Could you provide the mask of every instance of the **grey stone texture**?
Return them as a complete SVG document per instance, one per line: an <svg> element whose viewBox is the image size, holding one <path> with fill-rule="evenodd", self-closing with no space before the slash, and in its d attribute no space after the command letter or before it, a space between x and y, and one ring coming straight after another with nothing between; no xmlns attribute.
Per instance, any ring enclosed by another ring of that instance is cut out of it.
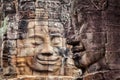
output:
<svg viewBox="0 0 120 80"><path fill-rule="evenodd" d="M88 76L83 77L83 80L119 80L120 78L120 43L119 45L120 40L119 35L120 37L120 32L119 34L120 28L120 8L120 1L118 0L77 0L73 0L72 13L72 22L70 30L69 29L68 34L71 36L69 37L68 38L68 44L73 45L73 51L74 61L77 67L82 69L83 71L83 76L85 75L89 74L88 75ZM79 50L76 46L80 46L81 42L83 46L83 48ZM96 73L94 74L89 75L91 73ZM104 71L101 73L98 71L100 71ZM78 49L79 51L79 52L77 51ZM105 71L107 71L107 72L103 72Z"/></svg>

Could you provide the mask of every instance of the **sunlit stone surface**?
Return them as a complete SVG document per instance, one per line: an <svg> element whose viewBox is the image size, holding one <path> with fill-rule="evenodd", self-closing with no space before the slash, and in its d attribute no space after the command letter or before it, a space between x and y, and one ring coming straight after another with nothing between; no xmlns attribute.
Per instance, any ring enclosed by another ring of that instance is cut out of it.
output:
<svg viewBox="0 0 120 80"><path fill-rule="evenodd" d="M7 16L9 18L7 26L8 26L7 31L4 37L4 43L3 52L1 60L1 69L3 69L3 71L1 71L1 78L11 80L62 80L73 80L75 77L80 75L80 71L74 65L74 63L72 59L72 53L68 47L67 47L65 35L65 28L68 24L69 19L70 15L69 16L70 8L70 0L66 0L69 2L64 1L54 0L5 0L4 1L3 3L5 8L4 9L5 13L4 17Z"/></svg>

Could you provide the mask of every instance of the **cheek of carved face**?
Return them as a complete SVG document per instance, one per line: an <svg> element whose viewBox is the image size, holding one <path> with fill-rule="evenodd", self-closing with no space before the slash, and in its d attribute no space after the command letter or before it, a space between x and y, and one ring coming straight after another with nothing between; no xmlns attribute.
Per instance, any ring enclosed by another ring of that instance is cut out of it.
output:
<svg viewBox="0 0 120 80"><path fill-rule="evenodd" d="M35 49L33 57L29 57L29 59L27 59L27 62L29 66L30 67L35 70L40 71L52 72L55 71L59 70L61 66L62 58L59 54L60 54L59 51L60 51L59 48L55 48L58 47L62 47L62 38L60 37L56 37L50 38L50 36L45 36L37 35L37 36L35 35L33 36L35 40L33 41L31 41L30 45L34 46L35 48L33 49Z"/></svg>

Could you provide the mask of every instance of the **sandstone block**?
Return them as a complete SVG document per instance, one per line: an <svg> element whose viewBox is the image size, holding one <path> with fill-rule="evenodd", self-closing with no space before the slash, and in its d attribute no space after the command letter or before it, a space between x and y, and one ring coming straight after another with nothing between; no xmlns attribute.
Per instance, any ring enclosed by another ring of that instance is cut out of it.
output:
<svg viewBox="0 0 120 80"><path fill-rule="evenodd" d="M108 52L106 54L105 53L106 61L110 69L120 69L120 64L119 66L120 57L119 59L120 55L120 52Z"/></svg>
<svg viewBox="0 0 120 80"><path fill-rule="evenodd" d="M35 55L34 49L35 50L34 48L18 48L18 55L16 55L22 57L27 56L31 56Z"/></svg>
<svg viewBox="0 0 120 80"><path fill-rule="evenodd" d="M82 33L81 36L82 41L87 51L93 51L98 50L105 47L106 40L106 36L104 32L94 32L92 33Z"/></svg>
<svg viewBox="0 0 120 80"><path fill-rule="evenodd" d="M17 43L17 48L22 48L27 47L25 45L25 41L26 39L19 40L18 38Z"/></svg>
<svg viewBox="0 0 120 80"><path fill-rule="evenodd" d="M109 51L116 51L114 52L118 51L116 52L120 51L120 46L119 48L120 44L119 42L120 42L119 36L120 38L120 33L118 32L108 32L107 35L107 39L106 50Z"/></svg>
<svg viewBox="0 0 120 80"><path fill-rule="evenodd" d="M7 32L7 38L13 40L18 38L18 33L16 32L13 33Z"/></svg>

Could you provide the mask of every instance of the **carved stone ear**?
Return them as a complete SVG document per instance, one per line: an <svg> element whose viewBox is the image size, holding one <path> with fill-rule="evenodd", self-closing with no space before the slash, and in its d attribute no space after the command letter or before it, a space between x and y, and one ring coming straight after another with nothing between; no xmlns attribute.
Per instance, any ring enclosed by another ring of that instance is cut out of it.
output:
<svg viewBox="0 0 120 80"><path fill-rule="evenodd" d="M94 7L98 9L99 10L104 10L107 6L108 0L91 0L92 4L93 2Z"/></svg>

